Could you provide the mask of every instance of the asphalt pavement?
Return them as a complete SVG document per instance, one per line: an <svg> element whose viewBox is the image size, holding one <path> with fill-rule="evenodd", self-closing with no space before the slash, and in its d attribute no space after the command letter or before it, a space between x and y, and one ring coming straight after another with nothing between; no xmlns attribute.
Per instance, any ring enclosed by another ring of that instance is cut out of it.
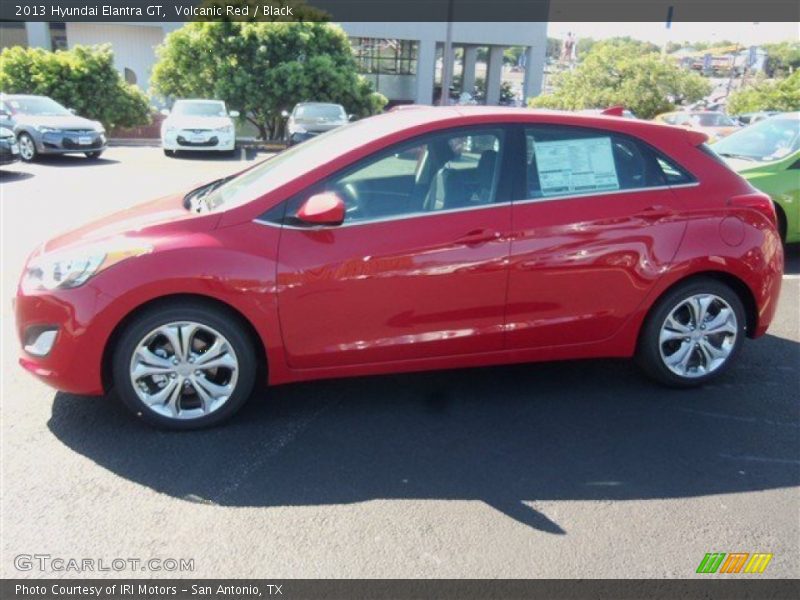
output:
<svg viewBox="0 0 800 600"><path fill-rule="evenodd" d="M109 212L244 168L266 155L243 154L232 158L165 158L158 148L112 148L98 161L67 157L0 169L0 213L2 217L2 495L0 575L4 577L79 576L304 577L692 577L706 552L767 552L775 554L763 577L800 577L800 248L790 248L777 318L766 337L746 343L737 365L717 383L690 392L664 389L643 378L628 360L593 360L361 378L285 385L259 393L229 425L207 431L184 433L157 432L136 421L114 399L78 397L53 391L19 369L10 300L26 254L45 239ZM22 554L109 561L115 558L194 559L194 571L47 572L16 569L14 558Z"/></svg>

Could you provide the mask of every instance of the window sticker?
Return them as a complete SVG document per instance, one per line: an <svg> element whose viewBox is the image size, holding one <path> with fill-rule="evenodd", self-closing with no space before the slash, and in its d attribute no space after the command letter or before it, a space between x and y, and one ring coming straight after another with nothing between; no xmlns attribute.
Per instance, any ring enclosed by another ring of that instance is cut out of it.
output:
<svg viewBox="0 0 800 600"><path fill-rule="evenodd" d="M610 137L593 137L595 138L573 139L543 142L534 142L535 153L538 169L542 196L549 196L576 193L586 193L605 190L618 190L620 187L615 164Z"/></svg>

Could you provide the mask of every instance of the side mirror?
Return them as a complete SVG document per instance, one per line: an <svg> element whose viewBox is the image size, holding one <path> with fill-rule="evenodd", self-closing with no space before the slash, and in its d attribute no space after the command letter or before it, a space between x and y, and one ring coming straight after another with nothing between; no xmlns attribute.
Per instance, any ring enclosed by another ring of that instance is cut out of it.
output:
<svg viewBox="0 0 800 600"><path fill-rule="evenodd" d="M318 225L339 225L344 221L345 213L345 206L344 202L339 195L334 192L325 192L313 195L303 203L297 214L297 218L306 223Z"/></svg>
<svg viewBox="0 0 800 600"><path fill-rule="evenodd" d="M160 109L160 113L165 116L168 116L170 113L169 109L164 108L166 109Z"/></svg>
<svg viewBox="0 0 800 600"><path fill-rule="evenodd" d="M239 111L235 111L235 110L229 112L229 116L232 118L238 118L240 115Z"/></svg>
<svg viewBox="0 0 800 600"><path fill-rule="evenodd" d="M348 120L350 121L354 121L356 119L356 115L354 114L348 114Z"/></svg>
<svg viewBox="0 0 800 600"><path fill-rule="evenodd" d="M281 117L285 119L289 117L290 115L288 111L286 110L282 110L281 113Z"/></svg>

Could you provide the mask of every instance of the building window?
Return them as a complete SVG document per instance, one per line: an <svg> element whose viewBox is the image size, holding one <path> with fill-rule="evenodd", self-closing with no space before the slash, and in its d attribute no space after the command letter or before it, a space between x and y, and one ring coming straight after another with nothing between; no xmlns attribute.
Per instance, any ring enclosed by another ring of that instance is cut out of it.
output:
<svg viewBox="0 0 800 600"><path fill-rule="evenodd" d="M124 78L126 82L133 85L137 85L137 77L135 73L131 68L125 67L124 70Z"/></svg>
<svg viewBox="0 0 800 600"><path fill-rule="evenodd" d="M51 22L49 24L49 28L51 47L52 51L60 50L64 50L68 49L66 29L66 23L59 23Z"/></svg>
<svg viewBox="0 0 800 600"><path fill-rule="evenodd" d="M371 38L351 38L351 44L359 72L363 74L379 74L412 75L416 73L417 59L417 42L406 40Z"/></svg>
<svg viewBox="0 0 800 600"><path fill-rule="evenodd" d="M0 23L0 49L8 47L19 46L27 46L27 34L24 22L5 21Z"/></svg>

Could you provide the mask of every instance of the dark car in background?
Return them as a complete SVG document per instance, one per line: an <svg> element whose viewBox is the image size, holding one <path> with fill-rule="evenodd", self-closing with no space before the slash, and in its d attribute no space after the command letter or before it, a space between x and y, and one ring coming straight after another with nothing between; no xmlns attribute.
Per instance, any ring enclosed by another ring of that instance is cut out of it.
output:
<svg viewBox="0 0 800 600"><path fill-rule="evenodd" d="M283 116L288 119L286 129L286 136L289 145L293 145L335 128L342 126L352 119L352 115L348 115L342 105L329 103L308 102L296 104L291 113L284 111Z"/></svg>
<svg viewBox="0 0 800 600"><path fill-rule="evenodd" d="M33 95L10 95L2 94L0 98L0 126L11 129L16 136L19 146L20 157L25 161L35 160L39 155L52 154L82 153L92 159L98 158L106 148L105 131L101 123L78 116L68 109L49 97Z"/></svg>
<svg viewBox="0 0 800 600"><path fill-rule="evenodd" d="M4 127L0 127L0 165L7 165L19 161L19 150L15 135L10 129Z"/></svg>

